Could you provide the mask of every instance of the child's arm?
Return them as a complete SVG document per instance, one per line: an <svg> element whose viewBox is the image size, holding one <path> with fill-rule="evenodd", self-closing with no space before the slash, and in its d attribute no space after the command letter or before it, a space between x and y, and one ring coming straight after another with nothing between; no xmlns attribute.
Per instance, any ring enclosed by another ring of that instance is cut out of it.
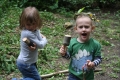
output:
<svg viewBox="0 0 120 80"><path fill-rule="evenodd" d="M87 64L86 64L88 69L91 69L98 65L102 62L102 60L100 56L95 57L95 60L93 62L89 60L87 60Z"/></svg>
<svg viewBox="0 0 120 80"><path fill-rule="evenodd" d="M35 50L36 48L36 44L34 43L33 42L34 46L29 46L30 51L31 50Z"/></svg>
<svg viewBox="0 0 120 80"><path fill-rule="evenodd" d="M26 37L22 39L23 41L24 42L28 45L30 50L35 50L36 48L36 44L31 41Z"/></svg>
<svg viewBox="0 0 120 80"><path fill-rule="evenodd" d="M41 48L39 49L45 48L43 47L47 44L47 40L46 37L41 35L39 30L38 30L34 33L28 30L22 30L21 35L21 39L25 38L25 37L29 39L30 41L34 43L35 46L36 44L36 48ZM32 46L32 48L33 48L33 47Z"/></svg>
<svg viewBox="0 0 120 80"><path fill-rule="evenodd" d="M47 44L47 40L46 37L40 33L40 31L39 30L37 30L37 35L36 36L33 35L33 36L30 37L31 40L35 43L37 48L41 49L44 48L44 47ZM37 36L37 37L36 37Z"/></svg>
<svg viewBox="0 0 120 80"><path fill-rule="evenodd" d="M101 56L96 56L93 62L94 62L95 66L98 66L102 61L102 60Z"/></svg>
<svg viewBox="0 0 120 80"><path fill-rule="evenodd" d="M41 40L36 40L38 39L35 40L37 47L41 49L45 47L44 46L47 44L47 40L45 36L41 36Z"/></svg>
<svg viewBox="0 0 120 80"><path fill-rule="evenodd" d="M67 52L67 46L62 45L59 52L60 52L61 56L68 59L70 58L69 52Z"/></svg>
<svg viewBox="0 0 120 80"><path fill-rule="evenodd" d="M67 47L63 45L62 45L60 49L60 51L59 51L62 56L65 56L67 52Z"/></svg>
<svg viewBox="0 0 120 80"><path fill-rule="evenodd" d="M91 60L87 60L87 65L88 69L89 69L93 68L97 66L102 62L101 53L101 45L97 42L96 41L96 46L95 50L96 50L94 54L94 60L90 61Z"/></svg>

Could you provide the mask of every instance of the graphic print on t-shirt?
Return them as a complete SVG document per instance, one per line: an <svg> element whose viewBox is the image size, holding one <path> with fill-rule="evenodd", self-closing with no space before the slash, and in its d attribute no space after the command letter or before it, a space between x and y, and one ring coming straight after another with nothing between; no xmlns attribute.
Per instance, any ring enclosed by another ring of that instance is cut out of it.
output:
<svg viewBox="0 0 120 80"><path fill-rule="evenodd" d="M73 58L72 56L72 67L76 72L80 72L82 69L82 68L85 64L87 60L92 60L92 54L91 56L89 51L88 53L87 50L83 49L85 50L79 50L78 53L77 52ZM85 70L87 69L86 67Z"/></svg>

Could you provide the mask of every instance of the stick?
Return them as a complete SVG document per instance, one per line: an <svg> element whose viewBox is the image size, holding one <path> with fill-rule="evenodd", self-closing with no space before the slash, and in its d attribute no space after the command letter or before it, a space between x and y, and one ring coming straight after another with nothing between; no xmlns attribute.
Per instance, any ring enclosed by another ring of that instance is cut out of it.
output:
<svg viewBox="0 0 120 80"><path fill-rule="evenodd" d="M48 74L42 75L41 74L41 78L48 78L55 75L63 73L68 73L69 72L68 68L67 70L60 71ZM94 72L98 72L102 71L102 69L95 69Z"/></svg>
<svg viewBox="0 0 120 80"><path fill-rule="evenodd" d="M85 80L85 72L83 67L83 80Z"/></svg>
<svg viewBox="0 0 120 80"><path fill-rule="evenodd" d="M95 72L99 72L103 70L101 68L97 68L93 71Z"/></svg>
<svg viewBox="0 0 120 80"><path fill-rule="evenodd" d="M41 78L46 78L59 74L64 73L68 73L70 71L66 70L62 70L64 71L60 71L48 74L42 75L41 74Z"/></svg>
<svg viewBox="0 0 120 80"><path fill-rule="evenodd" d="M20 49L20 47L8 47L11 49Z"/></svg>

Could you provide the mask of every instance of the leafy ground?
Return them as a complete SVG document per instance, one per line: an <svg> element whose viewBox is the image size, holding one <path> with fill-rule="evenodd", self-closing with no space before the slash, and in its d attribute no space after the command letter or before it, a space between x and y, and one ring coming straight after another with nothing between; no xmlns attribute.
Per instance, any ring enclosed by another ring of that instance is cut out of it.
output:
<svg viewBox="0 0 120 80"><path fill-rule="evenodd" d="M97 67L102 69L102 71L98 72L95 73L95 80L120 80L120 23L119 25L120 19L120 11L116 10L116 11L111 10L106 11L100 10L94 10L94 12L100 21L97 25L98 25L92 35L92 36L100 42L102 46L102 54L103 60L101 64ZM67 60L61 57L58 51L59 51L60 46L62 45L62 41L65 34L71 34L73 38L77 36L72 28L66 30L63 26L65 22L73 22L72 14L68 12L62 11L58 12L61 14L52 13L48 12L42 12L40 11L41 16L43 20L43 26L45 26L41 29L41 33L45 35L46 36L48 40L48 44L47 45L44 49L40 50L39 51L39 58L37 63L38 65L38 69L41 75L51 73L68 69L69 60ZM21 9L17 8L10 8L9 11L4 14L3 19L2 17L0 21L3 23L0 23L1 27L0 31L1 30L0 34L2 34L0 37L1 41L0 42L3 47L0 47L0 51L1 59L5 58L4 59L4 64L5 62L7 63L2 66L1 67L0 77L1 79L0 80L9 80L13 77L21 77L21 75L15 65L15 61L19 53L19 42L20 32L18 29L18 22L19 16L21 12ZM67 78L68 73L66 74L60 74L56 76L53 76L49 78L45 78L42 80L66 80ZM12 57L14 57L14 60L11 60L10 64L8 65L7 60L11 58ZM9 65L13 66L12 70L9 66ZM7 55L2 55L2 53L6 54ZM9 58L6 58L6 56L9 56Z"/></svg>

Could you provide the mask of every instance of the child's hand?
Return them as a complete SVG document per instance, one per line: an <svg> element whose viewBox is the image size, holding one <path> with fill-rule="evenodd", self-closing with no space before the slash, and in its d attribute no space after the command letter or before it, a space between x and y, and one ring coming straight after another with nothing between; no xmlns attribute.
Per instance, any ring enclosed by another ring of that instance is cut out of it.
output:
<svg viewBox="0 0 120 80"><path fill-rule="evenodd" d="M94 68L95 65L94 62L89 61L91 60L87 60L87 64L86 65L88 69L90 69Z"/></svg>
<svg viewBox="0 0 120 80"><path fill-rule="evenodd" d="M36 44L34 43L33 42L34 46L30 46L29 49L31 50L35 50L36 48Z"/></svg>
<svg viewBox="0 0 120 80"><path fill-rule="evenodd" d="M63 45L62 45L60 49L60 51L59 51L62 56L65 56L67 47Z"/></svg>
<svg viewBox="0 0 120 80"><path fill-rule="evenodd" d="M46 36L45 36L42 34L41 33L42 38L46 38Z"/></svg>

